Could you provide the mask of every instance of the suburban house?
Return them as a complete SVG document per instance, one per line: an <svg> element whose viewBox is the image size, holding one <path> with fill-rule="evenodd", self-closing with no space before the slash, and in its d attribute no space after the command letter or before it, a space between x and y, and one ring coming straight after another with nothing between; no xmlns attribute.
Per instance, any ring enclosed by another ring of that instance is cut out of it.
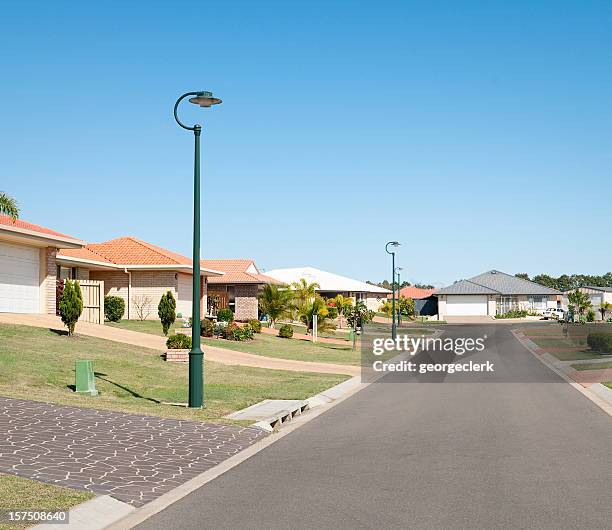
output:
<svg viewBox="0 0 612 530"><path fill-rule="evenodd" d="M10 216L0 215L0 312L31 313L45 313L56 314L56 280L57 270L56 255L58 250L79 249L86 243L78 239L20 219L14 220Z"/></svg>
<svg viewBox="0 0 612 530"><path fill-rule="evenodd" d="M495 270L492 270L469 279L456 281L453 285L435 290L434 295L438 300L438 314L440 319L456 316L488 316L493 317L497 314L504 314L512 310L522 309L542 312L547 308L555 308L560 306L562 301L562 292Z"/></svg>
<svg viewBox="0 0 612 530"><path fill-rule="evenodd" d="M320 286L316 291L322 296L328 298L332 298L339 294L359 301L363 301L369 309L377 311L392 291L371 284L311 267L299 267L293 268L276 269L264 272L266 275L286 284L290 284L294 282L299 282L303 277L309 284L316 283Z"/></svg>
<svg viewBox="0 0 612 530"><path fill-rule="evenodd" d="M133 319L140 318L157 319L157 304L164 292L171 291L177 301L177 313L190 317L192 309L192 260L184 256L132 237L121 237L101 243L90 243L83 247L63 248L57 253L57 269L56 274L58 279L98 280L104 282L104 294L118 296L124 299L126 308L125 318ZM201 295L200 304L202 315L207 305L206 301L207 283L210 278L222 276L223 272L201 266Z"/></svg>
<svg viewBox="0 0 612 530"><path fill-rule="evenodd" d="M438 300L433 294L436 289L423 289L411 286L407 286L399 290L397 297L401 296L414 299L415 313L418 316L432 316L438 314Z"/></svg>
<svg viewBox="0 0 612 530"><path fill-rule="evenodd" d="M607 302L612 304L612 287L585 286L578 288L578 290L589 295L593 311L595 311L596 317L597 320L601 320L600 308L603 302ZM577 290L575 288L568 291L564 291L563 296L563 306L566 310L569 305L568 294Z"/></svg>
<svg viewBox="0 0 612 530"><path fill-rule="evenodd" d="M221 308L230 308L234 313L234 319L244 321L251 319L259 319L258 298L260 289L267 283L281 284L282 283L266 275L261 274L253 260L249 259L207 259L202 261L203 266L212 270L222 271L224 276L208 277L208 301L207 312L212 313Z"/></svg>

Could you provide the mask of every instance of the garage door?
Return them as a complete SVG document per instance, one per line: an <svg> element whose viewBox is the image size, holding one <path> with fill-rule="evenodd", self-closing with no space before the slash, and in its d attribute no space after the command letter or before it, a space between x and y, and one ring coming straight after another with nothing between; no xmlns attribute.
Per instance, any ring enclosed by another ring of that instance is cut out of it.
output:
<svg viewBox="0 0 612 530"><path fill-rule="evenodd" d="M0 312L33 313L40 313L39 300L39 248L0 243Z"/></svg>
<svg viewBox="0 0 612 530"><path fill-rule="evenodd" d="M449 295L447 298L447 315L452 316L487 316L487 295Z"/></svg>

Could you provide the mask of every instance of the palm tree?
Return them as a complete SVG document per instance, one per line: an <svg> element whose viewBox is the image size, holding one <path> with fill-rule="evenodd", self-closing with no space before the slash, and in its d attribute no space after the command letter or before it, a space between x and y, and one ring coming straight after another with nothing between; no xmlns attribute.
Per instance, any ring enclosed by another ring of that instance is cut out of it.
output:
<svg viewBox="0 0 612 530"><path fill-rule="evenodd" d="M274 328L275 323L281 318L288 315L291 311L293 299L293 292L285 288L280 288L276 285L266 284L261 292L259 302L262 313L266 314L270 321L270 327Z"/></svg>
<svg viewBox="0 0 612 530"><path fill-rule="evenodd" d="M342 294L338 294L332 301L336 308L338 313L339 327L342 328L342 318L345 313L352 305L352 299L348 297L344 297Z"/></svg>
<svg viewBox="0 0 612 530"><path fill-rule="evenodd" d="M0 192L0 214L5 214L11 217L15 221L19 216L19 209L16 200L11 197L4 192Z"/></svg>
<svg viewBox="0 0 612 530"><path fill-rule="evenodd" d="M317 315L317 327L318 331L335 330L335 326L329 317L329 312L325 300L319 296L315 296L314 299L308 301L299 308L298 312L300 319L306 326L308 332L311 332L313 328L314 315Z"/></svg>
<svg viewBox="0 0 612 530"><path fill-rule="evenodd" d="M568 294L568 300L575 310L578 315L580 320L586 310L592 306L589 295L577 289L573 292Z"/></svg>
<svg viewBox="0 0 612 530"><path fill-rule="evenodd" d="M316 294L316 290L320 288L320 285L316 282L308 283L305 278L301 278L298 282L292 282L291 287L294 292L294 297L297 304L298 309L308 302L310 302L315 299Z"/></svg>
<svg viewBox="0 0 612 530"><path fill-rule="evenodd" d="M602 302L599 309L600 312L602 317L602 320L605 320L605 317L608 312L612 312L612 303L608 302Z"/></svg>

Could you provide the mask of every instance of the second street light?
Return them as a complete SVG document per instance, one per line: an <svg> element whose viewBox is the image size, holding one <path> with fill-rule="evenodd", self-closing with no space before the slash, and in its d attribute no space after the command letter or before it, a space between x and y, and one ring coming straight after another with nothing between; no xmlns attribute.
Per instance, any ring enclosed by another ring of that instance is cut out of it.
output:
<svg viewBox="0 0 612 530"><path fill-rule="evenodd" d="M385 248L386 252L392 256L392 320L392 338L395 339L397 334L396 325L396 314L395 291L395 251L390 251L389 246L397 247L401 244L397 241L391 241L386 244Z"/></svg>
<svg viewBox="0 0 612 530"><path fill-rule="evenodd" d="M194 133L195 144L194 159L194 202L193 225L193 251L192 270L193 274L192 293L192 346L189 356L189 408L200 408L204 407L203 392L203 353L201 349L200 332L201 327L200 314L201 281L200 274L200 139L202 127L198 124L188 126L182 123L178 117L177 110L182 100L190 96L189 102L206 108L221 103L220 99L214 97L210 91L187 92L177 100L174 106L174 117L179 126Z"/></svg>
<svg viewBox="0 0 612 530"><path fill-rule="evenodd" d="M399 304L397 315L397 324L401 326L401 297L400 293L401 289L401 276L400 274L403 269L402 267L395 267L395 271L397 275L397 288L398 292Z"/></svg>

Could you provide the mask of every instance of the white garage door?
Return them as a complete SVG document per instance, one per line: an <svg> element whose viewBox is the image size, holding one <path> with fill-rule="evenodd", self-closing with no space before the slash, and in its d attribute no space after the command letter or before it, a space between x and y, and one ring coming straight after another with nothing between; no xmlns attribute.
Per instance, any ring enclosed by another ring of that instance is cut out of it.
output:
<svg viewBox="0 0 612 530"><path fill-rule="evenodd" d="M449 295L447 298L447 315L452 316L487 316L487 295Z"/></svg>
<svg viewBox="0 0 612 530"><path fill-rule="evenodd" d="M39 248L0 243L0 312L31 313L40 313L39 300L40 289L39 284Z"/></svg>

